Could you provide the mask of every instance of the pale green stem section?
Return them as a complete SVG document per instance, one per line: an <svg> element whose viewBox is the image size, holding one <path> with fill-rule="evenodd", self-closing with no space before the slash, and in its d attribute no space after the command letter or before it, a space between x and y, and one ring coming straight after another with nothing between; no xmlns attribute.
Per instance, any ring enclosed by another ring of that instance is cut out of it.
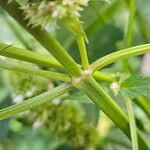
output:
<svg viewBox="0 0 150 150"><path fill-rule="evenodd" d="M100 109L116 124L130 139L130 132L129 121L126 115L121 109L115 102L102 88L98 83L91 78L90 78L81 83L81 84L80 88L92 99L95 104L97 104ZM139 131L138 132L139 149L142 150L149 150L149 146L147 144L144 140Z"/></svg>
<svg viewBox="0 0 150 150"><path fill-rule="evenodd" d="M128 99L125 99L127 109L129 118L130 129L131 135L132 146L132 150L138 150L138 144L137 140L138 142L137 135L137 129L135 120L133 110L132 101L131 100L127 98Z"/></svg>
<svg viewBox="0 0 150 150"><path fill-rule="evenodd" d="M13 46L0 43L0 55L3 56L16 59L32 63L35 63L39 65L48 67L55 68L60 70L64 70L64 68L57 60L52 57L36 53L36 52L31 51L24 49L18 48Z"/></svg>
<svg viewBox="0 0 150 150"><path fill-rule="evenodd" d="M29 99L19 104L13 105L11 106L0 110L0 120L5 119L12 116L17 115L19 113L23 112L27 110L29 110L38 106L40 106L47 103L50 103L52 99L53 99L69 91L70 89L71 91L71 86L68 84L63 84L51 90L39 95Z"/></svg>
<svg viewBox="0 0 150 150"><path fill-rule="evenodd" d="M106 74L99 71L96 71L93 76L96 81L105 81L110 83L116 80L115 79L115 78L112 77Z"/></svg>
<svg viewBox="0 0 150 150"><path fill-rule="evenodd" d="M127 48L131 47L133 35L134 27L135 13L136 8L135 4L135 0L130 0L130 8L129 19L127 32L126 39L126 48Z"/></svg>
<svg viewBox="0 0 150 150"><path fill-rule="evenodd" d="M80 53L82 63L82 67L83 69L87 69L89 66L88 58L87 53L87 52L84 39L82 36L77 36L76 40L77 40L78 45Z"/></svg>
<svg viewBox="0 0 150 150"><path fill-rule="evenodd" d="M16 71L21 73L25 73L33 75L36 75L48 78L54 80L59 80L67 82L71 81L71 78L67 75L63 74L50 71L42 70L38 69L34 67L28 66L30 65L24 66L26 65L17 64L12 62L4 61L0 59L0 68L2 68L7 70Z"/></svg>
<svg viewBox="0 0 150 150"><path fill-rule="evenodd" d="M137 46L121 50L107 55L99 59L90 65L91 69L92 67L93 72L94 72L110 64L122 59L123 57L124 59L139 55L143 55L142 54L150 52L150 44L145 44L143 45Z"/></svg>
<svg viewBox="0 0 150 150"><path fill-rule="evenodd" d="M130 0L129 5L130 12L129 13L128 25L126 38L126 42L125 47L128 48L132 46L133 32L134 32L133 28L134 30L134 26L135 14L136 7L135 4L135 0ZM128 59L127 59L125 60L124 61L124 68L128 70Z"/></svg>
<svg viewBox="0 0 150 150"><path fill-rule="evenodd" d="M130 130L132 145L132 149L134 150L138 150L138 144L137 133L137 129L135 121L133 109L132 102L129 98L125 98L126 104L127 109L129 118ZM129 3L129 7L130 5L129 10L130 8L129 19L127 32L126 41L126 48L128 48L132 46L133 32L135 31L133 30L134 28L135 11L135 0L130 0ZM128 69L128 61L127 59L124 61L124 65L125 69L129 70Z"/></svg>
<svg viewBox="0 0 150 150"><path fill-rule="evenodd" d="M71 75L78 77L82 74L82 70L81 69L71 57L65 50L58 42L53 36L40 26L36 27L33 28L30 24L28 27L28 23L29 21L24 19L23 12L24 11L19 8L21 7L16 1L12 1L12 2L8 4L7 0L0 0L0 6L6 11L17 21L32 35L37 39L40 44L44 47L60 62Z"/></svg>
<svg viewBox="0 0 150 150"><path fill-rule="evenodd" d="M140 10L136 10L136 18L138 25L139 30L141 33L141 34L143 37L145 41L146 42L150 42L150 36L149 31L150 33L149 24L148 26L146 19L145 21L145 16L142 16L141 12L140 14ZM124 0L127 5L129 6L130 2L130 0Z"/></svg>
<svg viewBox="0 0 150 150"><path fill-rule="evenodd" d="M124 112L122 112L122 111L119 107L113 100L102 88L93 78L90 78L88 79L82 83L81 84L81 89L93 100L106 115L122 130L125 134L129 136L129 132L128 130L129 128L128 123L128 119Z"/></svg>

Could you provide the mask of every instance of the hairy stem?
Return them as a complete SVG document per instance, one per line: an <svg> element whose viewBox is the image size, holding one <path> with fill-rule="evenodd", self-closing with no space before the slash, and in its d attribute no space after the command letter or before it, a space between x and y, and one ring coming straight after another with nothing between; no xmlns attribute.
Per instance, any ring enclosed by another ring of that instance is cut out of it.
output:
<svg viewBox="0 0 150 150"><path fill-rule="evenodd" d="M15 71L23 73L31 74L32 75L36 75L44 77L55 80L59 80L67 82L71 81L70 77L67 75L63 74L50 71L42 70L38 69L34 67L22 65L13 63L12 62L4 61L0 59L0 68L2 68L8 70Z"/></svg>
<svg viewBox="0 0 150 150"><path fill-rule="evenodd" d="M48 56L36 53L36 52L31 51L24 49L19 48L17 47L11 46L4 44L0 43L0 55L3 56L16 59L21 60L32 63L35 63L39 65L53 68L61 70L64 70L64 68L55 58Z"/></svg>
<svg viewBox="0 0 150 150"><path fill-rule="evenodd" d="M79 76L83 73L82 72L80 68L67 52L65 50L57 41L53 36L40 26L34 27L33 29L32 25L28 25L29 20L25 19L24 18L23 14L23 10L19 9L21 7L16 1L12 1L12 2L8 4L7 0L1 0L0 2L0 6L7 12L17 21L33 36L37 39L40 44L44 47L60 62L65 68L68 72L74 76Z"/></svg>
<svg viewBox="0 0 150 150"><path fill-rule="evenodd" d="M115 79L115 78L108 75L99 71L96 71L93 76L93 78L97 81L104 81L110 83L116 80Z"/></svg>
<svg viewBox="0 0 150 150"><path fill-rule="evenodd" d="M12 116L17 115L19 113L23 112L27 110L29 110L38 106L48 103L53 99L69 91L70 89L71 91L71 86L68 84L63 84L47 92L43 93L39 95L29 99L19 104L13 105L11 106L0 110L0 120L5 119Z"/></svg>
<svg viewBox="0 0 150 150"><path fill-rule="evenodd" d="M129 121L126 115L121 109L114 101L102 88L98 83L91 78L81 83L81 87L80 88L92 99L95 104L97 104L100 109L116 124L127 136L127 137L131 138L130 136L130 132ZM149 150L149 146L147 144L144 140L139 131L138 130L138 134L139 146L140 150Z"/></svg>
<svg viewBox="0 0 150 150"><path fill-rule="evenodd" d="M122 59L123 57L124 59L139 55L150 52L150 44L145 44L143 45L137 46L121 50L107 55L99 59L90 65L90 66L93 70L93 72L94 72L112 63Z"/></svg>
<svg viewBox="0 0 150 150"><path fill-rule="evenodd" d="M130 10L129 17L128 26L126 38L126 48L127 48L131 47L133 35L134 24L135 16L135 9L136 11L135 7L136 9L135 4L135 0L130 0Z"/></svg>
<svg viewBox="0 0 150 150"><path fill-rule="evenodd" d="M82 67L83 69L87 69L89 66L88 58L87 53L87 52L84 39L82 36L77 36L77 38L76 38L80 52L81 59L82 63Z"/></svg>
<svg viewBox="0 0 150 150"><path fill-rule="evenodd" d="M134 26L135 14L136 7L135 4L135 0L130 0L129 5L130 12L129 13L128 25L126 38L125 47L128 48L132 46L133 32L134 32L133 28L134 30ZM127 59L125 60L124 61L124 68L128 70L128 59Z"/></svg>
<svg viewBox="0 0 150 150"><path fill-rule="evenodd" d="M137 143L138 139L137 141L137 135L136 124L133 111L132 101L131 100L127 98L128 99L125 99L127 109L128 113L130 127L131 137L132 145L132 149L134 150L138 150L138 141Z"/></svg>
<svg viewBox="0 0 150 150"><path fill-rule="evenodd" d="M130 127L130 131L132 144L132 148L133 150L137 150L139 149L138 146L139 148L138 143L136 125L134 115L133 109L132 102L129 98L125 98L126 105L128 113ZM125 47L128 48L132 46L133 32L135 31L133 30L134 28L135 11L135 0L130 0L129 3L129 7L130 11L129 16L128 26L126 38L126 43ZM127 59L125 60L124 61L124 68L128 70L128 59Z"/></svg>

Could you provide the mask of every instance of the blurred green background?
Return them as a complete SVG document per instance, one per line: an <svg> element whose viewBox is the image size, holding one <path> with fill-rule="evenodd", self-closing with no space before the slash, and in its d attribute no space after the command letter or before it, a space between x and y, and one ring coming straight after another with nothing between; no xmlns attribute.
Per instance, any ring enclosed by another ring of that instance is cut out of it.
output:
<svg viewBox="0 0 150 150"><path fill-rule="evenodd" d="M123 133L91 102L87 96L77 90L72 90L71 95L67 94L57 99L54 99L52 103L18 115L18 116L0 121L0 150L68 150L81 149L90 150L94 149L103 150L131 150L131 143ZM126 4L127 0L111 0L110 4L106 2L95 0L93 0L82 14L83 25L89 40L89 44L87 46L90 62L92 62L98 58L110 53L124 48L128 17L128 5ZM58 85L60 82L54 82L47 79L8 71L0 70L0 108L4 108L14 103L19 102L33 96L41 93ZM14 43L16 46L26 48L38 52L38 53L50 55L45 49L41 47L35 39L31 36L1 9L0 12L0 42L3 43L10 44ZM133 46L150 42L150 1L146 0L136 0L137 6L137 12L134 35ZM80 64L80 59L75 37L65 29L64 25L60 25L57 29L46 27L49 32L51 32L68 51L71 56ZM140 128L147 141L150 141L150 121L148 117L136 104L134 107L138 127ZM143 67L144 56L141 56L130 59L129 62L130 68L133 74L140 74ZM102 71L113 75L117 72L123 73L121 61L102 69ZM125 109L125 105L120 95L115 98L124 111ZM9 62L14 60L6 58ZM105 89L105 83L101 83ZM144 68L144 70L149 70L150 68ZM17 60L16 63L20 63ZM150 98L147 98L148 102Z"/></svg>

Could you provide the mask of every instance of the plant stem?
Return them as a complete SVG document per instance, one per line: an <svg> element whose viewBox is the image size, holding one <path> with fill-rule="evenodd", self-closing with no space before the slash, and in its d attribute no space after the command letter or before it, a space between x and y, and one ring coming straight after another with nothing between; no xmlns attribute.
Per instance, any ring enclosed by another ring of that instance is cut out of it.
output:
<svg viewBox="0 0 150 150"><path fill-rule="evenodd" d="M127 48L131 47L132 43L133 35L134 24L135 16L135 11L136 9L135 4L135 0L130 0L130 7L129 5L130 9L129 7L130 11L129 16L128 26L126 38L126 48Z"/></svg>
<svg viewBox="0 0 150 150"><path fill-rule="evenodd" d="M32 25L28 25L29 20L25 19L24 18L23 14L23 10L19 9L21 7L16 1L12 1L12 2L8 4L9 3L5 0L1 0L0 2L0 6L7 12L17 21L33 36L37 39L40 44L44 47L60 62L70 74L74 76L79 77L82 73L81 69L71 57L65 50L58 42L53 36L40 26L34 27L33 29Z"/></svg>
<svg viewBox="0 0 150 150"><path fill-rule="evenodd" d="M150 37L149 33L150 29L149 31L149 25L148 27L146 20L145 22L144 16L142 16L139 10L136 10L136 19L138 24L139 32L140 30L142 37L143 35L143 39L146 41L144 42L150 42ZM130 0L124 0L127 5L129 6L130 2Z"/></svg>
<svg viewBox="0 0 150 150"><path fill-rule="evenodd" d="M130 132L129 121L126 115L121 109L114 101L102 88L94 79L90 78L81 83L81 84L80 88L92 99L95 104L97 104L100 109L116 124L127 136L128 137L130 138ZM139 149L142 150L149 150L149 146L147 144L144 140L139 131L138 132Z"/></svg>
<svg viewBox="0 0 150 150"><path fill-rule="evenodd" d="M123 57L124 59L139 55L150 52L150 44L145 44L143 45L137 46L121 50L107 55L99 59L90 65L91 69L92 68L94 72L112 63L122 59Z"/></svg>
<svg viewBox="0 0 150 150"><path fill-rule="evenodd" d="M96 71L93 76L93 78L97 81L104 81L110 83L116 80L115 79L115 78L112 77L106 74L99 71Z"/></svg>
<svg viewBox="0 0 150 150"><path fill-rule="evenodd" d="M63 84L47 92L43 93L39 95L29 99L19 104L13 105L11 106L0 110L0 120L5 119L12 116L17 115L19 113L23 112L27 110L29 110L38 106L41 106L43 104L49 103L51 100L69 91L70 89L71 91L71 87L70 85L65 83L66 84Z"/></svg>
<svg viewBox="0 0 150 150"><path fill-rule="evenodd" d="M131 100L127 98L128 99L125 99L127 109L129 118L130 129L131 135L132 146L132 150L138 150L138 143L137 134L137 130L135 129L137 129L134 116L132 102Z"/></svg>
<svg viewBox="0 0 150 150"><path fill-rule="evenodd" d="M18 72L25 73L33 75L43 76L44 77L55 80L59 80L67 82L71 81L71 78L67 75L63 74L50 71L42 70L38 69L34 67L22 65L13 63L12 62L4 61L0 59L0 68L2 68L8 70L16 71Z"/></svg>
<svg viewBox="0 0 150 150"><path fill-rule="evenodd" d="M86 81L82 83L81 84L81 89L93 100L106 115L119 127L120 127L125 134L129 136L129 134L128 127L129 129L128 123L128 119L126 115L122 111L119 107L112 99L108 94L106 94L100 85L92 78L91 78Z"/></svg>
<svg viewBox="0 0 150 150"><path fill-rule="evenodd" d="M129 118L130 130L132 144L132 148L133 150L137 150L139 149L137 136L137 129L135 121L133 109L132 102L129 98L125 98L126 105L128 113ZM135 31L133 30L134 28L135 11L135 0L130 0L129 3L129 7L130 11L129 16L128 26L126 38L126 48L128 48L132 46L133 32ZM128 70L128 60L126 60L128 59L124 60L124 68Z"/></svg>
<svg viewBox="0 0 150 150"><path fill-rule="evenodd" d="M83 37L79 35L79 37L78 35L76 39L78 44L79 49L82 62L82 67L83 69L87 69L89 66L88 58L87 53L87 52L84 39Z"/></svg>
<svg viewBox="0 0 150 150"><path fill-rule="evenodd" d="M48 56L36 53L36 52L31 51L24 49L19 48L12 46L0 43L0 55L7 57L16 59L21 60L32 63L36 63L36 64L44 66L53 68L61 70L64 70L64 68L55 58Z"/></svg>
<svg viewBox="0 0 150 150"><path fill-rule="evenodd" d="M134 27L135 13L136 8L135 4L135 0L130 0L129 5L130 12L129 13L128 25L126 39L125 47L127 48L131 47L132 43ZM124 62L124 68L128 70L128 59L125 59Z"/></svg>

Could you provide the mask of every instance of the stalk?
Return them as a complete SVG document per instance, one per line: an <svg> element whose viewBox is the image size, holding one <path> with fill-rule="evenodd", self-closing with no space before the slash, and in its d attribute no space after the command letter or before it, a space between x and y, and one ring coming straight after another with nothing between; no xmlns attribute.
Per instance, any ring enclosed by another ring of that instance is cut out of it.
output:
<svg viewBox="0 0 150 150"><path fill-rule="evenodd" d="M20 65L11 62L5 61L4 61L0 59L0 68L3 68L4 69L18 72L25 73L33 75L36 75L44 77L55 80L59 80L67 82L71 81L70 77L67 75L63 74L50 71L42 70L38 69L34 67L22 65L18 64Z"/></svg>
<svg viewBox="0 0 150 150"><path fill-rule="evenodd" d="M93 76L93 78L97 81L104 81L110 83L116 80L115 79L115 78L108 75L99 71L96 71Z"/></svg>
<svg viewBox="0 0 150 150"><path fill-rule="evenodd" d="M113 53L107 55L99 59L90 65L90 66L93 70L93 72L94 72L110 64L122 59L123 57L124 59L139 55L143 55L142 54L150 52L150 44L145 44L143 45L137 46L129 48L124 49Z"/></svg>
<svg viewBox="0 0 150 150"><path fill-rule="evenodd" d="M87 52L84 39L83 37L79 35L79 37L78 35L76 39L77 41L80 53L82 63L82 67L83 69L87 69L89 66L88 58L87 53Z"/></svg>
<svg viewBox="0 0 150 150"><path fill-rule="evenodd" d="M130 130L131 134L132 148L134 150L138 150L139 149L138 146L138 142L136 141L138 141L137 137L137 133L136 124L133 111L132 101L131 100L127 98L128 99L125 99L127 110L129 118Z"/></svg>
<svg viewBox="0 0 150 150"><path fill-rule="evenodd" d="M135 0L130 0L129 5L130 12L129 15L127 32L126 39L125 47L127 48L131 47L132 43L134 27L135 14L136 8L135 4ZM124 61L124 68L128 70L128 59L127 59L125 60Z"/></svg>
<svg viewBox="0 0 150 150"><path fill-rule="evenodd" d="M27 30L31 35L37 39L40 44L44 47L60 62L65 68L68 72L74 76L79 77L82 73L81 69L80 68L67 52L65 50L57 41L53 36L40 26L34 27L33 29L32 25L28 25L29 20L25 19L24 18L23 14L23 10L19 9L21 7L16 1L12 1L12 2L8 4L8 1L4 0L1 0L0 2L0 6L7 12Z"/></svg>
<svg viewBox="0 0 150 150"><path fill-rule="evenodd" d="M134 116L132 102L129 98L125 98L126 105L128 113L129 118L130 130L132 145L132 149L134 150L138 150L139 148L137 136L137 129ZM129 3L129 7L130 11L129 16L128 26L126 38L126 48L128 48L132 46L133 32L135 31L133 30L134 28L135 11L136 7L135 4L135 0L130 0ZM128 70L128 60L127 58L124 62L124 68Z"/></svg>
<svg viewBox="0 0 150 150"><path fill-rule="evenodd" d="M131 138L130 135L130 130L128 117L126 115L121 109L114 101L102 88L93 78L90 78L81 83L80 89L82 89L93 101L114 123L126 134L129 139ZM149 150L149 146L147 144L144 140L139 131L138 132L139 150Z"/></svg>
<svg viewBox="0 0 150 150"><path fill-rule="evenodd" d="M131 47L131 43L133 38L133 32L134 26L135 14L136 8L135 4L135 0L130 0L130 8L129 19L127 32L126 39L126 48L127 48Z"/></svg>
<svg viewBox="0 0 150 150"><path fill-rule="evenodd" d="M63 84L47 92L43 93L39 95L29 99L19 104L13 105L11 106L0 110L0 120L5 119L12 116L17 115L19 113L23 112L27 110L29 110L38 106L40 106L47 103L51 102L51 100L69 91L70 89L71 91L71 86L68 84Z"/></svg>
<svg viewBox="0 0 150 150"><path fill-rule="evenodd" d="M36 53L36 52L31 51L24 49L23 49L13 46L0 43L0 55L3 56L16 59L21 60L28 62L37 64L42 66L49 67L61 70L64 70L64 68L55 58L48 56Z"/></svg>

